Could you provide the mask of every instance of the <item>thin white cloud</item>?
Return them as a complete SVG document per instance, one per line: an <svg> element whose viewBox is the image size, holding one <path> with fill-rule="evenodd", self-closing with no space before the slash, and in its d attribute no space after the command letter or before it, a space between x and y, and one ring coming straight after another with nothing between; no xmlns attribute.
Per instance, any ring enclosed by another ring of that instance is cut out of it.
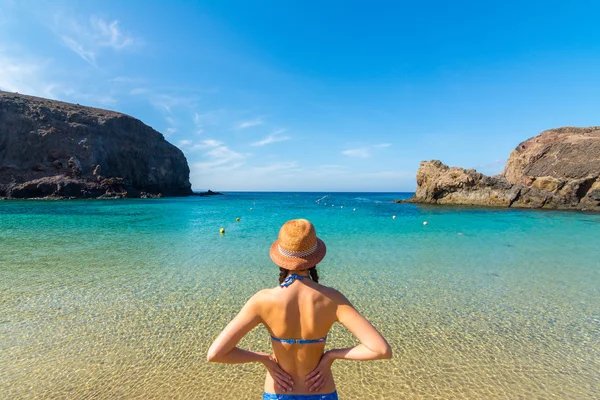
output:
<svg viewBox="0 0 600 400"><path fill-rule="evenodd" d="M261 118L255 118L257 119L246 121L242 121L236 124L235 128L236 130L245 129L257 126L263 125L263 122Z"/></svg>
<svg viewBox="0 0 600 400"><path fill-rule="evenodd" d="M215 110L210 110L200 114L201 113L195 112L193 115L193 121L195 125L199 128L209 125L212 126L219 126L227 113L227 110L221 109L217 109Z"/></svg>
<svg viewBox="0 0 600 400"><path fill-rule="evenodd" d="M0 49L0 89L6 91L66 101L75 102L98 107L115 106L117 102L112 93L87 85L83 87L72 81L66 83L55 77L51 72L55 70L53 61L48 59L41 59L33 57L20 56L16 57Z"/></svg>
<svg viewBox="0 0 600 400"><path fill-rule="evenodd" d="M171 127L167 128L166 131L165 136L171 136L176 133L177 130L175 128Z"/></svg>
<svg viewBox="0 0 600 400"><path fill-rule="evenodd" d="M291 139L291 137L287 136L279 136L286 131L285 130L285 129L281 129L273 132L263 139L259 141L252 143L251 142L251 146L262 146L273 143L284 141Z"/></svg>
<svg viewBox="0 0 600 400"><path fill-rule="evenodd" d="M217 109L215 110L210 110L202 113L194 112L191 117L193 122L195 126L195 134L201 135L205 133L207 128L211 128L218 127L222 126L227 118L228 111L224 109Z"/></svg>
<svg viewBox="0 0 600 400"><path fill-rule="evenodd" d="M108 20L95 16L91 16L88 21L82 20L62 14L56 14L54 21L54 30L64 44L81 58L94 67L98 67L97 60L100 53L105 49L111 49L116 52L131 47L140 41L132 36L128 33L122 31L117 20Z"/></svg>
<svg viewBox="0 0 600 400"><path fill-rule="evenodd" d="M133 37L121 31L118 25L119 21L115 20L109 22L95 16L90 17L90 22L92 29L92 33L97 40L98 45L102 47L110 47L117 51L133 45L134 41Z"/></svg>
<svg viewBox="0 0 600 400"><path fill-rule="evenodd" d="M177 142L177 144L180 148L184 148L188 153L195 152L199 150L203 150L215 148L222 145L222 142L210 139L199 142L194 142L194 140L188 139L182 139Z"/></svg>
<svg viewBox="0 0 600 400"><path fill-rule="evenodd" d="M223 145L220 145L208 151L205 155L214 160L212 162L218 162L218 164L226 163L227 162L244 158L242 154L238 153Z"/></svg>
<svg viewBox="0 0 600 400"><path fill-rule="evenodd" d="M351 149L342 151L342 154L351 157L363 158L367 158L371 156L371 154L369 150L369 148L357 148L355 149Z"/></svg>
<svg viewBox="0 0 600 400"><path fill-rule="evenodd" d="M219 141L212 139L206 139L201 142L201 144L204 148L208 147L209 148L219 147L219 146L223 145L223 143Z"/></svg>
<svg viewBox="0 0 600 400"><path fill-rule="evenodd" d="M47 77L45 73L51 63L49 60L29 59L18 57L12 57L0 52L0 89L7 91L51 98L55 98L57 94L64 90L60 84L53 82Z"/></svg>
<svg viewBox="0 0 600 400"><path fill-rule="evenodd" d="M196 112L195 112L192 117L193 122L196 128L195 133L199 135L204 134L205 130L203 126L202 116Z"/></svg>
<svg viewBox="0 0 600 400"><path fill-rule="evenodd" d="M176 129L181 131L183 130L188 131L186 120L191 108L196 106L197 97L182 95L175 92L161 93L155 90L143 88L130 90L129 95L138 95L144 100L149 102L162 116L165 122L165 126L169 128L169 134L174 133Z"/></svg>
<svg viewBox="0 0 600 400"><path fill-rule="evenodd" d="M342 151L342 154L350 157L361 158L367 158L371 157L373 149L390 147L392 145L389 143L380 143L382 144L377 144L358 148L350 149Z"/></svg>
<svg viewBox="0 0 600 400"><path fill-rule="evenodd" d="M157 109L167 114L171 115L173 106L179 103L177 99L169 95L155 94L149 95L149 102ZM146 94L141 92L140 94Z"/></svg>
<svg viewBox="0 0 600 400"><path fill-rule="evenodd" d="M190 178L194 188L220 188L248 190L253 187L260 187L260 185L277 188L278 182L286 182L293 181L293 177L297 175L302 169L296 161L282 162L278 162L262 165L248 165L242 161L229 162L218 165L214 165L209 168L203 163L192 164Z"/></svg>
<svg viewBox="0 0 600 400"><path fill-rule="evenodd" d="M60 36L64 44L77 54L84 60L94 67L97 67L96 59L96 55L94 51L90 50L86 50L83 45L70 37L66 36Z"/></svg>
<svg viewBox="0 0 600 400"><path fill-rule="evenodd" d="M204 175L213 173L217 169L222 171L223 169L228 170L236 169L244 164L244 160L247 156L231 149L222 142L212 139L207 139L202 141L199 145L193 147L202 148L208 150L204 153L205 161L193 163L193 166L195 173Z"/></svg>

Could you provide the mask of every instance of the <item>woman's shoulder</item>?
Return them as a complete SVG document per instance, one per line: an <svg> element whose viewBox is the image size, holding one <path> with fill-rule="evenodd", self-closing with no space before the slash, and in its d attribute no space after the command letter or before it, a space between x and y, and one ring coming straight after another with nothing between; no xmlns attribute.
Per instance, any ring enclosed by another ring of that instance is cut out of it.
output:
<svg viewBox="0 0 600 400"><path fill-rule="evenodd" d="M337 303L344 303L348 302L348 301L345 295L338 290L334 288L323 285L318 285L321 287L322 293L326 295L331 298L331 299Z"/></svg>
<svg viewBox="0 0 600 400"><path fill-rule="evenodd" d="M274 302L278 299L279 287L272 288L267 288L260 290L253 295L248 301L257 304L265 304Z"/></svg>
<svg viewBox="0 0 600 400"><path fill-rule="evenodd" d="M277 288L266 288L261 290L260 290L253 295L249 300L250 301L256 302L260 302L274 298L275 294L275 289Z"/></svg>
<svg viewBox="0 0 600 400"><path fill-rule="evenodd" d="M280 299L281 288L278 286L273 288L265 288L255 293L248 301L261 304L269 303ZM349 302L345 295L338 290L337 289L320 284L315 284L313 288L322 295L326 297L336 304L349 304Z"/></svg>

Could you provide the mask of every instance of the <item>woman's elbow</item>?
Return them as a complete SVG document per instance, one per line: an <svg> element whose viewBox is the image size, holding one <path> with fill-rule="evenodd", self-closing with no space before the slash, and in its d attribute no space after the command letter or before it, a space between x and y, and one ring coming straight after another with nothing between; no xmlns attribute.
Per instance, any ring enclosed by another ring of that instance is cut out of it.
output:
<svg viewBox="0 0 600 400"><path fill-rule="evenodd" d="M380 349L378 349L377 354L379 359L391 359L392 357L393 356L391 346L390 348L389 344L385 344L387 345L385 346Z"/></svg>
<svg viewBox="0 0 600 400"><path fill-rule="evenodd" d="M393 355L392 350L390 346L387 346L387 348L383 354L382 357L382 359L391 359Z"/></svg>
<svg viewBox="0 0 600 400"><path fill-rule="evenodd" d="M212 347L210 348L209 349L207 355L207 361L210 362L219 362L219 360L220 356L218 351Z"/></svg>

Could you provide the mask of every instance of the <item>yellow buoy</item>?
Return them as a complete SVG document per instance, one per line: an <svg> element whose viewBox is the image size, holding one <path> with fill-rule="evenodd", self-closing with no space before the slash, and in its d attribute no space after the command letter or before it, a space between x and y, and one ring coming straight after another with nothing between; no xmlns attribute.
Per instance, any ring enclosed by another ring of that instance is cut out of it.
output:
<svg viewBox="0 0 600 400"><path fill-rule="evenodd" d="M239 216L237 219L236 217L236 222L239 222L240 220Z"/></svg>
<svg viewBox="0 0 600 400"><path fill-rule="evenodd" d="M225 233L225 229L224 228L220 228L220 233L223 234Z"/></svg>

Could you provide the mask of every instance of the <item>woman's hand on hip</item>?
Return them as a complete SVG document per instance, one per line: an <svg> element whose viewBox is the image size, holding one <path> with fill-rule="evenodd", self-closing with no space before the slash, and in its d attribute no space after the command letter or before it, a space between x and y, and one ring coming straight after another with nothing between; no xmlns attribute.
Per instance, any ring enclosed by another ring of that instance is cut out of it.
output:
<svg viewBox="0 0 600 400"><path fill-rule="evenodd" d="M333 358L329 357L327 352L323 354L317 367L306 376L306 385L309 391L314 392L319 391L328 381L331 377L331 366L333 362Z"/></svg>
<svg viewBox="0 0 600 400"><path fill-rule="evenodd" d="M279 365L272 355L267 355L264 360L263 364L266 368L273 379L276 387L280 390L285 392L292 391L294 383L290 375L285 372Z"/></svg>

